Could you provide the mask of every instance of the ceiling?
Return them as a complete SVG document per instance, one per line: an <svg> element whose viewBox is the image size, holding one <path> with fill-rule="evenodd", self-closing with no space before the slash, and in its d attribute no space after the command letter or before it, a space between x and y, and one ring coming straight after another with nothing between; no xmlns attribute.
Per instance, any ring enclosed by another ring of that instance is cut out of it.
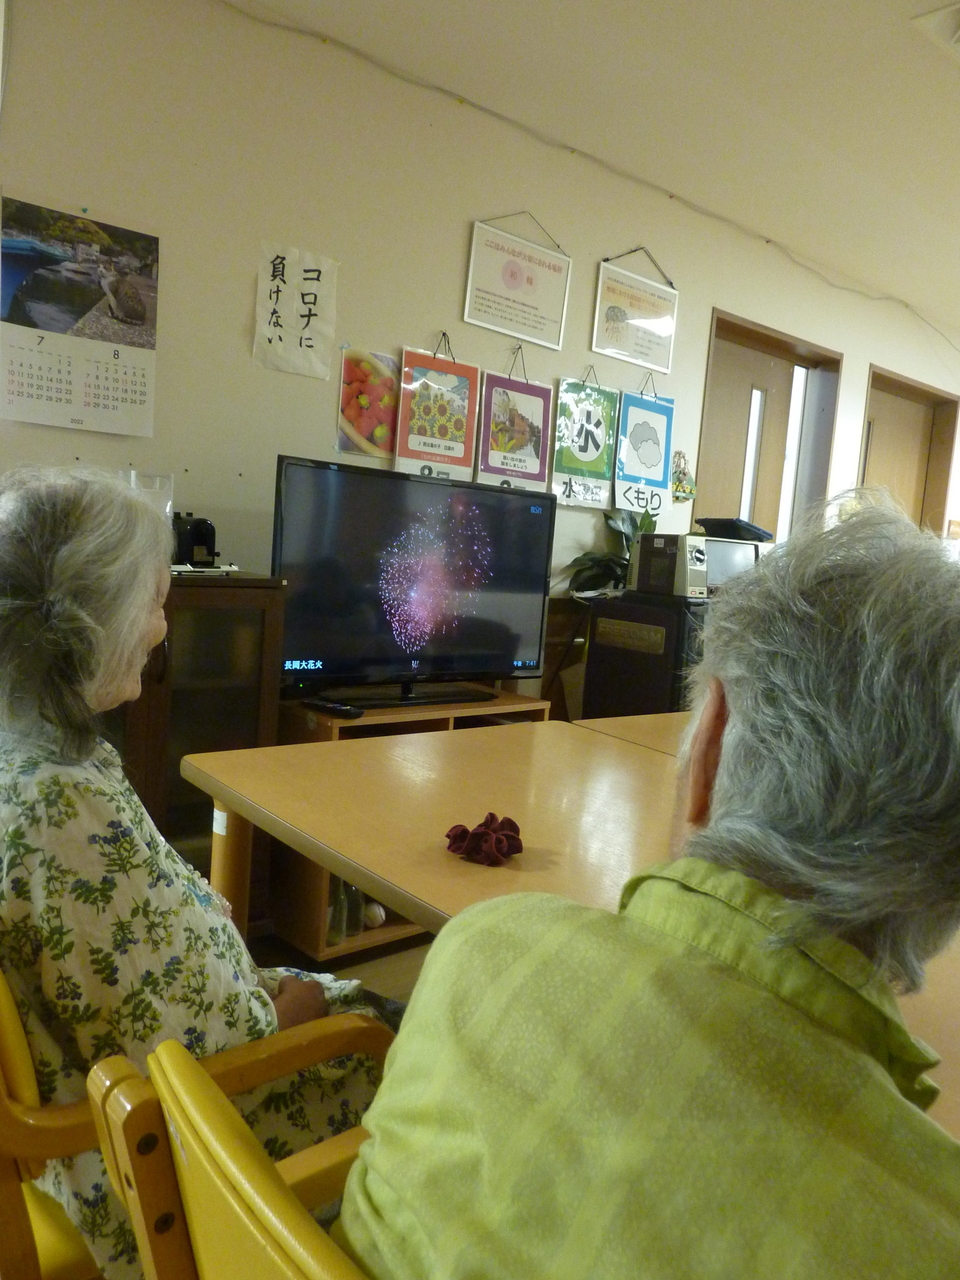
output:
<svg viewBox="0 0 960 1280"><path fill-rule="evenodd" d="M524 0L231 0L248 14L331 38L410 78L445 89L778 242L836 279L902 298L936 324L960 336L960 258L957 232L960 207L960 61L910 19L934 6L919 0L592 0L584 4Z"/></svg>

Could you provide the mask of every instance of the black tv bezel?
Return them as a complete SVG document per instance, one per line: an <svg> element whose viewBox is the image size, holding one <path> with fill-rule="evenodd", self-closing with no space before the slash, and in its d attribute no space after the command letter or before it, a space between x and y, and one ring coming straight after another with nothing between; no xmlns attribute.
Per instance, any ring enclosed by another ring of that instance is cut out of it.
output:
<svg viewBox="0 0 960 1280"><path fill-rule="evenodd" d="M538 665L536 669L525 669L518 673L517 668L460 673L414 672L382 678L367 676L308 675L280 670L282 696L301 696L338 689L422 684L465 683L472 681L512 679L537 679L543 676L557 502L552 492L515 489L510 485L509 491L532 501L543 502L549 506L548 550L543 589L544 604L542 613ZM359 466L292 455L277 454L271 557L271 574L280 577L279 547L283 518L281 501L284 471L288 463L324 470L350 473L391 482L438 486L490 493L492 489L509 487L484 485L466 481L414 474L379 468Z"/></svg>

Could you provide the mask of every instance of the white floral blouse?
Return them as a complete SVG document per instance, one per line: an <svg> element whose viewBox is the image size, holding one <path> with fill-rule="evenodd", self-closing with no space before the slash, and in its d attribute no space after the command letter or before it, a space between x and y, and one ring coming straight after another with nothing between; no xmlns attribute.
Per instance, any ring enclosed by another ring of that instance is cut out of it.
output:
<svg viewBox="0 0 960 1280"><path fill-rule="evenodd" d="M34 1060L42 1101L67 1102L84 1098L86 1072L101 1057L123 1052L145 1071L147 1054L163 1039L177 1037L198 1057L275 1032L278 1026L271 998L285 970L258 970L226 912L224 900L163 840L123 773L115 750L102 741L83 764L65 764L53 747L0 736L0 964L18 1005ZM375 1092L377 1071L369 1058L348 1058L303 1072L234 1100L274 1159L356 1124ZM137 1280L142 1274L129 1221L109 1187L99 1151L49 1163L39 1185L57 1198L84 1234L107 1280ZM359 1008L359 982L341 982L327 975L302 974L322 981L334 1012Z"/></svg>

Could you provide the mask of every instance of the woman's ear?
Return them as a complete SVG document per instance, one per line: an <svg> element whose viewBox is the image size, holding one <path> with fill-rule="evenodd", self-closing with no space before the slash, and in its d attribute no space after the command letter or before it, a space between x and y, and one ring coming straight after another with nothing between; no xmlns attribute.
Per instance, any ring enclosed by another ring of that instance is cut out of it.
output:
<svg viewBox="0 0 960 1280"><path fill-rule="evenodd" d="M687 760L685 819L690 826L700 828L706 825L709 819L712 794L721 753L722 739L727 720L727 706L724 688L719 679L713 678L710 682L697 727L690 742Z"/></svg>

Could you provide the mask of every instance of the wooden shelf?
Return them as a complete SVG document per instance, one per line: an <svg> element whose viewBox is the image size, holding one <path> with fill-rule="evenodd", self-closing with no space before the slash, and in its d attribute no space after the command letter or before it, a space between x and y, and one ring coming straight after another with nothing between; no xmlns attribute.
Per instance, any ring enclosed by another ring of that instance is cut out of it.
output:
<svg viewBox="0 0 960 1280"><path fill-rule="evenodd" d="M323 948L316 959L323 961L366 949L426 933L422 926L406 921L398 921L394 923L387 923L374 929L366 929L360 934L346 937L343 942L335 946Z"/></svg>
<svg viewBox="0 0 960 1280"><path fill-rule="evenodd" d="M295 702L280 703L279 743L332 742L372 736L446 731L489 724L519 723L548 720L550 703L521 694L500 692L490 701L368 709L359 719L343 720ZM275 842L271 866L271 911L277 935L320 962L426 932L420 926L393 916L383 926L346 938L333 948L326 945L326 926L330 878L327 870L286 846Z"/></svg>
<svg viewBox="0 0 960 1280"><path fill-rule="evenodd" d="M105 735L120 752L126 773L162 834L193 854L193 859L208 867L211 838L210 798L181 779L180 760L184 754L275 744L280 687L284 595L282 579L238 574L227 577L174 576L165 606L168 628L167 641L152 652L142 677L142 696L105 714ZM251 886L251 918L268 919L268 836L256 835Z"/></svg>
<svg viewBox="0 0 960 1280"><path fill-rule="evenodd" d="M499 693L490 701L380 708L368 710L358 719L342 719L305 706L300 702L281 702L279 740L281 744L314 741L331 741L395 733L452 730L465 720L470 728L486 722L493 724L509 722L543 721L549 717L550 702L514 693Z"/></svg>

